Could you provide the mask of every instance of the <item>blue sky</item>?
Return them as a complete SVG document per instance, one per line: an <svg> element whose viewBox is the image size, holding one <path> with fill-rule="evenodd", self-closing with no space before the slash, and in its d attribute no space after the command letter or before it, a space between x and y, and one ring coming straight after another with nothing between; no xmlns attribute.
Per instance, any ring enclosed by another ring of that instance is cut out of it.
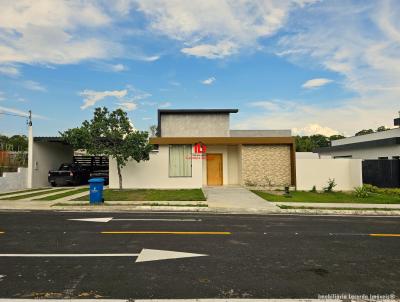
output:
<svg viewBox="0 0 400 302"><path fill-rule="evenodd" d="M375 128L381 125L391 126L400 104L400 3L396 1L316 1L312 0L240 1L182 0L154 1L116 0L112 1L2 0L0 4L0 112L23 115L30 109L34 112L34 135L57 135L58 131L77 126L85 119L90 119L96 106L106 106L112 109L120 107L127 110L136 128L144 130L156 122L157 108L238 108L240 113L233 115L231 128L240 129L292 129L295 134L341 134L350 135L361 128ZM0 133L9 134L26 133L25 118L0 114Z"/></svg>

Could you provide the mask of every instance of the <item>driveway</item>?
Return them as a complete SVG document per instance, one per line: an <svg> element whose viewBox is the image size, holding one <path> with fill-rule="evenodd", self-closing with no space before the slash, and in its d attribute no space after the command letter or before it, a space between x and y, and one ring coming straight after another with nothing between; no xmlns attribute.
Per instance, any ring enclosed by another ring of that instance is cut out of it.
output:
<svg viewBox="0 0 400 302"><path fill-rule="evenodd" d="M250 191L242 187L238 186L220 186L218 187L203 187L203 191L207 198L207 202L210 208L218 209L219 210L224 211L253 212L272 212L280 210L276 205L263 199Z"/></svg>

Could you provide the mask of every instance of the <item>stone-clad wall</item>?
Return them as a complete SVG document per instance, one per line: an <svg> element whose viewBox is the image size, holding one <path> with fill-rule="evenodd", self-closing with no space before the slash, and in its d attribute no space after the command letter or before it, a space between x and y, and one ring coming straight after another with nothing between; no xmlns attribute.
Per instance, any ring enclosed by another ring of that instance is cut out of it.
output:
<svg viewBox="0 0 400 302"><path fill-rule="evenodd" d="M273 186L271 187L279 186L290 185L291 181L290 146L284 145L242 145L242 184L248 186Z"/></svg>

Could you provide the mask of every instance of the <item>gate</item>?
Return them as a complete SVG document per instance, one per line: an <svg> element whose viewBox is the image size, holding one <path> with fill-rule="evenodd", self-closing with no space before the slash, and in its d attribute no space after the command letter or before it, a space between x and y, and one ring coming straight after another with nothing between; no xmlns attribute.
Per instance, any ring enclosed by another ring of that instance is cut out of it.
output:
<svg viewBox="0 0 400 302"><path fill-rule="evenodd" d="M378 187L382 187L391 188L400 187L400 160L378 159L374 160L363 160L362 164L363 184L370 184Z"/></svg>

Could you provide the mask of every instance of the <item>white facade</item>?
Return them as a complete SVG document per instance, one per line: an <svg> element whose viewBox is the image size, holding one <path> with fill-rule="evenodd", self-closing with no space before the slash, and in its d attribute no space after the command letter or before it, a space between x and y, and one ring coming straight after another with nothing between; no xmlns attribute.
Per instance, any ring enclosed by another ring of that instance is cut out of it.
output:
<svg viewBox="0 0 400 302"><path fill-rule="evenodd" d="M162 189L185 188L198 188L202 187L203 179L202 164L202 160L198 160L192 159L192 177L169 177L169 146L159 146L158 152L151 152L149 161L136 162L131 160L122 170L123 184L123 188L155 188ZM109 164L109 188L118 188L119 186L116 161L110 157Z"/></svg>
<svg viewBox="0 0 400 302"><path fill-rule="evenodd" d="M171 177L168 175L169 169L169 145L159 145L159 151L151 152L149 161L143 161L139 163L130 160L127 165L122 170L123 184L123 188L152 188L165 189L188 188L200 188L207 185L207 168L205 156L192 159L192 177ZM223 185L236 185L240 183L239 172L239 167L240 163L238 146L207 146L207 153L221 153L223 156ZM119 185L116 161L110 158L109 165L109 188L118 188Z"/></svg>
<svg viewBox="0 0 400 302"><path fill-rule="evenodd" d="M362 186L362 159L296 159L296 168L297 190L311 190L315 184L317 190L321 190L326 186L329 179L335 179L337 186L333 189L338 190L348 191L352 190L356 187Z"/></svg>

